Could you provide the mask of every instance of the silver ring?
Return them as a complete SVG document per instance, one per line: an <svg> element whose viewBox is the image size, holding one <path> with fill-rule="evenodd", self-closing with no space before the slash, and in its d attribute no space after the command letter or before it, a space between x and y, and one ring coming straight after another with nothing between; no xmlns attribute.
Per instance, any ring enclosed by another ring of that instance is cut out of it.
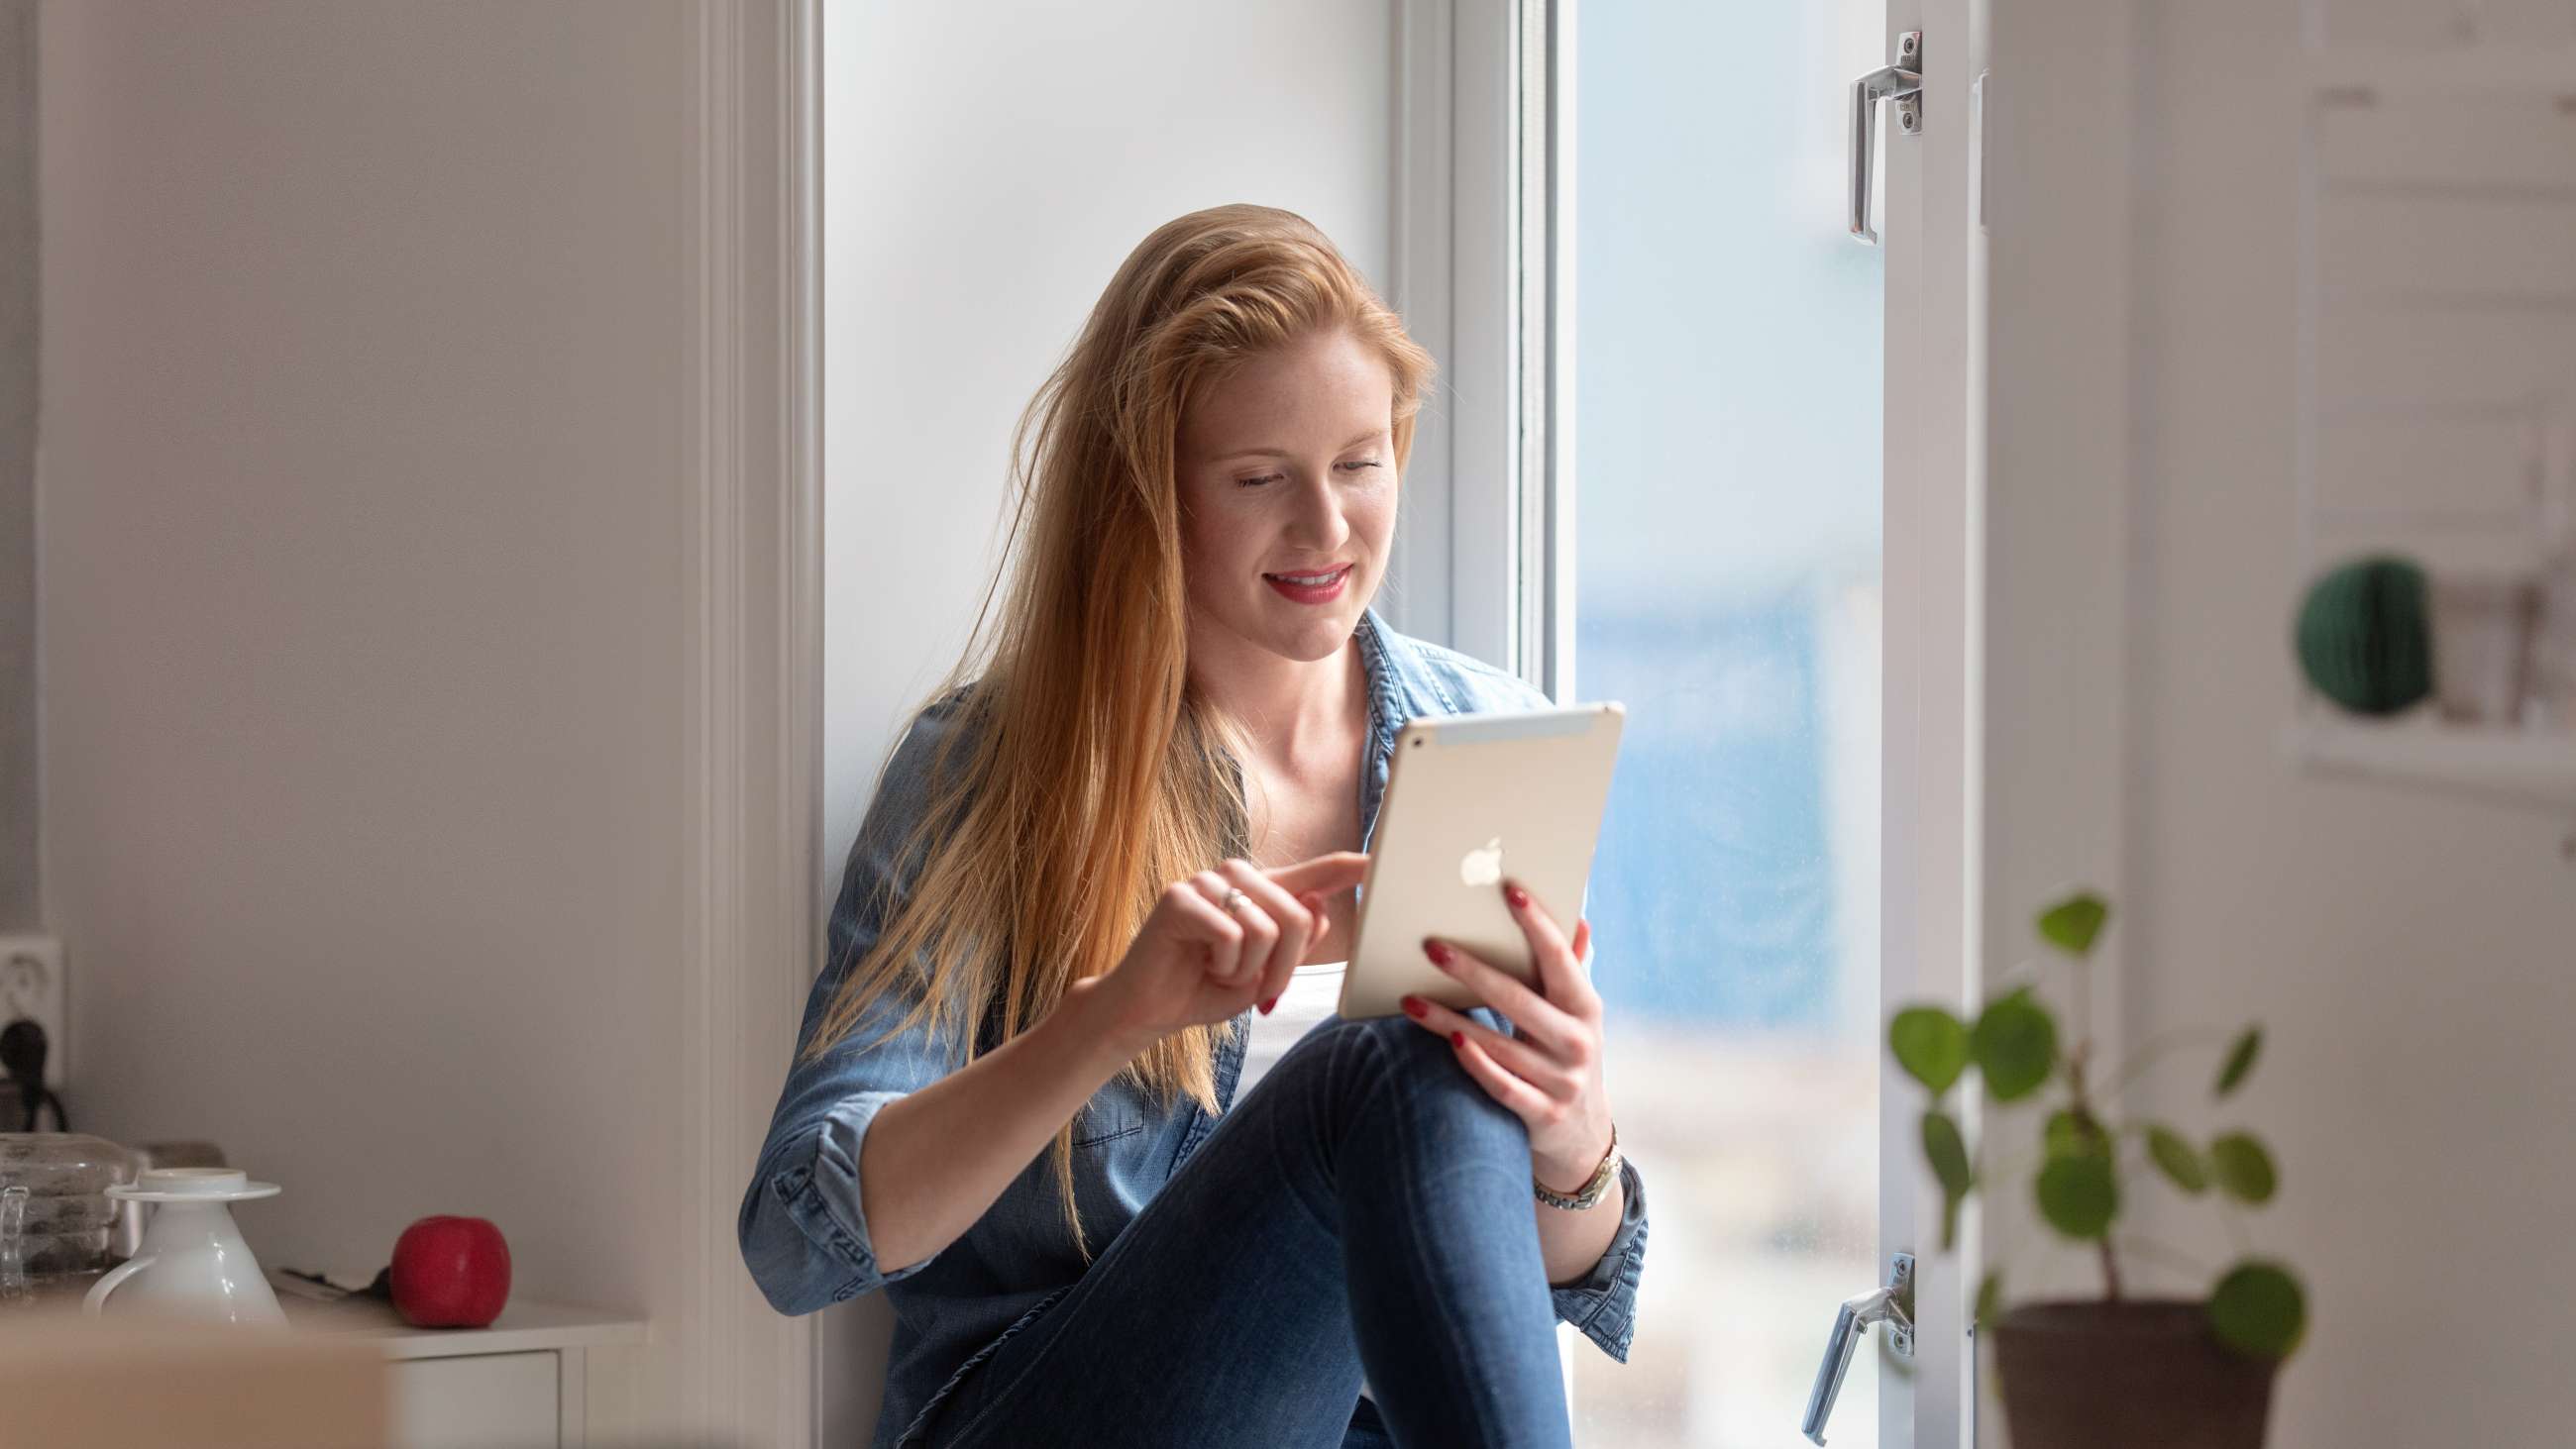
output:
<svg viewBox="0 0 2576 1449"><path fill-rule="evenodd" d="M1249 898L1245 892L1239 888L1233 888L1228 892L1220 907L1229 914L1235 914Z"/></svg>

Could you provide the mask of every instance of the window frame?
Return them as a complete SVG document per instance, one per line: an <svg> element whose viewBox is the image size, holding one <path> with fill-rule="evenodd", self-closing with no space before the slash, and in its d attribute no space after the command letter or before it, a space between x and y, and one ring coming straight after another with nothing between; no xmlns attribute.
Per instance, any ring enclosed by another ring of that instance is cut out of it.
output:
<svg viewBox="0 0 2576 1449"><path fill-rule="evenodd" d="M1400 0L1397 15L1397 122L1390 298L1415 338L1441 359L1443 371L1419 416L1384 611L1398 628L1508 668L1557 698L1566 697L1572 678L1573 505L1569 409L1549 403L1572 383L1572 230L1561 222L1572 204L1571 12L1567 0L1460 6L1453 0Z"/></svg>
<svg viewBox="0 0 2576 1449"><path fill-rule="evenodd" d="M1561 701L1575 697L1574 245L1575 0L1516 0L1508 6L1398 0L1392 302L1446 369L1419 422L1384 610L1396 627L1509 668ZM1888 249L1882 749L1881 999L1978 1000L1989 913L1985 863L1985 374L1982 204L1971 206L1971 150L1982 150L1983 105L1970 99L1990 42L1990 0L1887 0L1886 32L1926 31L1927 127L1907 165L1882 146L1880 232ZM1939 1206L1915 1157L1918 1105L1904 1090L1880 1090L1880 1255L1916 1253L1915 1372L1881 1377L1881 1441L1942 1449L1975 1442L1970 1300L1986 1251L1973 1208L1957 1254L1929 1251ZM1833 1305L1819 1304L1819 1341Z"/></svg>

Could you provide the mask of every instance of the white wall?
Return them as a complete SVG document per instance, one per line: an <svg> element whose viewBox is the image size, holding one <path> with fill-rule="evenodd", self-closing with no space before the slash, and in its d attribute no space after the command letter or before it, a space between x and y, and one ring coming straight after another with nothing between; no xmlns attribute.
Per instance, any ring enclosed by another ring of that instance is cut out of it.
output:
<svg viewBox="0 0 2576 1449"><path fill-rule="evenodd" d="M37 371L35 0L0 0L0 930L32 930L41 927L37 814L35 593L33 584Z"/></svg>
<svg viewBox="0 0 2576 1449"><path fill-rule="evenodd" d="M2133 1035L2184 1022L2257 1015L2272 1023L2271 1056L2243 1111L2274 1138L2283 1163L2283 1200L2258 1231L2303 1269L2315 1303L2311 1347L2285 1380L2279 1421L2284 1444L2544 1443L2564 1438L2576 1401L2559 1342L2529 1321L2534 1306L2576 1285L2568 1104L2576 1099L2576 873L2558 855L2568 822L2377 786L2299 778L2282 765L2271 731L2294 678L2284 633L2303 580L2293 576L2292 509L2294 108L2278 78L2297 35L2291 0L2193 0L2146 8L2148 147L2140 174L2138 565L2148 585L2137 622L2135 862L2129 1003Z"/></svg>
<svg viewBox="0 0 2576 1449"><path fill-rule="evenodd" d="M2299 775L2276 743L2296 686L2287 633L2299 591L2293 508L2297 7L2293 0L2171 0L2121 8L2135 24L2092 25L2099 50L2030 57L2067 76L2135 75L2136 117L2091 158L2130 178L2125 196L2061 196L2051 232L1996 241L1995 568L2022 583L2052 575L2050 552L2114 559L2107 576L2057 584L2081 634L2111 600L2126 711L2107 761L2125 780L2121 839L2106 847L2073 828L1990 840L1989 874L2034 883L2116 859L2124 981L2115 1009L2131 1045L2177 1027L2267 1023L2266 1058L2242 1097L2213 1118L2205 1094L2216 1052L2185 1053L2138 1105L2202 1134L2218 1124L2250 1126L2273 1144L2283 1172L2280 1200L2245 1220L2254 1244L2293 1263L2310 1287L2312 1332L2280 1384L2273 1441L2284 1446L2562 1443L2576 1397L2545 1307L2576 1281L2567 1103L2576 1099L2576 872L2558 856L2569 822L2444 796ZM2010 5L1999 7L1998 88L2010 123L2081 125L2098 96L2004 64ZM2217 1265L2236 1255L2213 1210L2140 1181L2141 1231ZM2069 425L2008 414L2074 374L2112 381L2117 396ZM2014 328L2045 330L2052 305L2109 327L2048 352L2012 349ZM1994 728L2045 731L2091 710L2094 696L2052 703L2027 679L2014 697L2031 712ZM2067 269L2008 267L2007 246L2046 252L2096 259L2094 285L2124 301L2069 290ZM1998 618L1995 637L2049 644L2067 619ZM2023 181L2002 163L2058 142L1997 134L1998 187ZM2055 531L2000 514L2055 491ZM2139 1267L2153 1285L2198 1291L2207 1281ZM2026 941L2028 899L1995 914ZM1996 215L2016 222L2036 216L1998 191ZM2109 511L2093 503L2104 473L2116 488ZM2031 610L2049 607L2045 587L2014 597Z"/></svg>
<svg viewBox="0 0 2576 1449"><path fill-rule="evenodd" d="M1383 292L1388 286L1394 11L1385 0L1275 0L1258 6L1124 0L1076 7L906 6L835 4L826 11L826 805L820 887L828 901L892 733L958 655L992 565L1011 427L1128 251L1157 225L1199 207L1244 200L1284 207L1312 219ZM830 1311L818 1380L827 1395L826 1443L862 1438L874 1419L888 1319L879 1301Z"/></svg>
<svg viewBox="0 0 2576 1449"><path fill-rule="evenodd" d="M116 1139L210 1137L285 1195L242 1212L252 1242L272 1264L371 1272L410 1219L439 1211L490 1216L510 1238L520 1293L647 1311L672 1295L683 822L683 510L689 13L677 3L230 4L50 4L42 18L43 375L40 554L47 919L72 952L75 1120ZM594 1423L614 1423L622 1377L593 1377Z"/></svg>

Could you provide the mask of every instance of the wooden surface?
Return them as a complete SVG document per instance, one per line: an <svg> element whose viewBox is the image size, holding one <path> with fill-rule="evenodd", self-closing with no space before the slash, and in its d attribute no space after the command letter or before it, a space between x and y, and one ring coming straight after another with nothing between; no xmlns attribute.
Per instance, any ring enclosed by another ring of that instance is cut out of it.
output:
<svg viewBox="0 0 2576 1449"><path fill-rule="evenodd" d="M60 1305L0 1316L0 1449L131 1449L135 1446L182 1443L200 1449L360 1449L387 1444L390 1363L369 1344L328 1336L251 1331L223 1332L86 1318Z"/></svg>

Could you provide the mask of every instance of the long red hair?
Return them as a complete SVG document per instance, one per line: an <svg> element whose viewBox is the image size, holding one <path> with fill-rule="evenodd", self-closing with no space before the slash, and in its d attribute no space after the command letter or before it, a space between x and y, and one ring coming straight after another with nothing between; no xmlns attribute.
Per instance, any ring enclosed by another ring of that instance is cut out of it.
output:
<svg viewBox="0 0 2576 1449"><path fill-rule="evenodd" d="M934 697L957 696L964 726L945 736L929 801L899 859L920 862L906 889L888 892L881 934L849 973L806 1051L817 1057L847 1036L877 1000L899 989L919 996L892 1032L929 1022L963 1040L967 1057L1040 1021L1074 983L1116 966L1163 885L1248 850L1233 728L1187 684L1187 614L1175 454L1181 419L1195 396L1250 358L1315 332L1341 328L1385 357L1393 379L1391 434L1400 476L1435 363L1328 239L1299 215L1241 203L1194 212L1160 226L1129 255L1097 302L1079 338L1024 412L1014 433L1009 544L965 655ZM1184 1094L1213 1112L1216 1026L1168 1036L1127 1068L1169 1103ZM1078 1244L1069 1121L1052 1149L1068 1226ZM1001 1036L976 1040L988 1020Z"/></svg>

